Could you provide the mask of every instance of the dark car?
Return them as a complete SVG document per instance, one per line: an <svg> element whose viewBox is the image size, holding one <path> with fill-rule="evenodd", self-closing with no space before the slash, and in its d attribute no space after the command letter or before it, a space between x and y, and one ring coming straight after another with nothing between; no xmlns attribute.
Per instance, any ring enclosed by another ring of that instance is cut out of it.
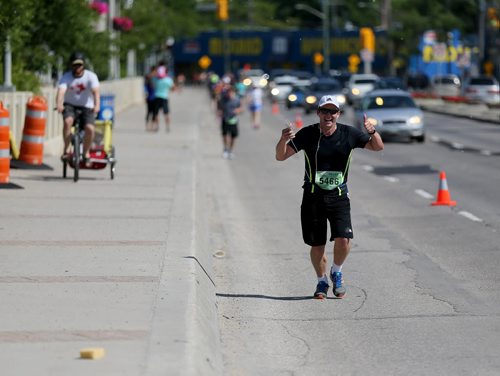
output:
<svg viewBox="0 0 500 376"><path fill-rule="evenodd" d="M407 90L407 86L403 81L401 78L397 77L390 76L388 77L380 77L380 78L375 84L375 88L373 89L390 89L403 90Z"/></svg>
<svg viewBox="0 0 500 376"><path fill-rule="evenodd" d="M310 90L309 89L310 85L299 85L295 84L285 100L286 107L289 109L295 108L304 107L306 99L310 94Z"/></svg>
<svg viewBox="0 0 500 376"><path fill-rule="evenodd" d="M335 96L340 105L341 112L346 102L346 98L344 93L342 84L338 80L331 78L320 78L315 82L310 85L309 90L309 95L306 96L304 105L304 109L307 114L316 111L318 103L321 97L325 95L330 95Z"/></svg>

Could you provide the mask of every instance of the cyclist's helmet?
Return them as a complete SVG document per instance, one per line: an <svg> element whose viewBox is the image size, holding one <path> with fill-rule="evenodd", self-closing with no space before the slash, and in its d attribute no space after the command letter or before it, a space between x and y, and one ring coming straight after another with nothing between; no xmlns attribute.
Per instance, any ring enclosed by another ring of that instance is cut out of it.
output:
<svg viewBox="0 0 500 376"><path fill-rule="evenodd" d="M69 61L71 65L84 64L85 64L85 55L81 52L73 52L70 57Z"/></svg>

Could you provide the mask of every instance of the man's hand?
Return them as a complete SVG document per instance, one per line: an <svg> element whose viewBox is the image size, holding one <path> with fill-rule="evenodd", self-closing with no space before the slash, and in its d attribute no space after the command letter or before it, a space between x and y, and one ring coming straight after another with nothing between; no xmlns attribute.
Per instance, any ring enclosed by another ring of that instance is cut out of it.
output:
<svg viewBox="0 0 500 376"><path fill-rule="evenodd" d="M367 133L372 134L376 131L375 127L368 119L366 114L364 114L364 126L367 132Z"/></svg>
<svg viewBox="0 0 500 376"><path fill-rule="evenodd" d="M289 126L283 129L282 131L281 140L286 141L288 141L294 138L295 136L295 134L290 124Z"/></svg>

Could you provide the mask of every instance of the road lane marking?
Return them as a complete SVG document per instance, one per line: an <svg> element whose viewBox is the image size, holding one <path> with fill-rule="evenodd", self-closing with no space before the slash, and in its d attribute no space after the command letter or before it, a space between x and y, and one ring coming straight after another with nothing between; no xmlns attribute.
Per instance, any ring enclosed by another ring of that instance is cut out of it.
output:
<svg viewBox="0 0 500 376"><path fill-rule="evenodd" d="M470 213L466 211L459 211L458 213L466 218L471 220L475 222L483 222L483 220L481 218L477 217L471 213Z"/></svg>
<svg viewBox="0 0 500 376"><path fill-rule="evenodd" d="M395 183L399 182L399 178L390 176L384 176L383 178L387 181L392 182L390 183Z"/></svg>
<svg viewBox="0 0 500 376"><path fill-rule="evenodd" d="M426 199L433 199L434 197L433 195L429 193L424 190L420 189L416 189L415 192L418 195Z"/></svg>
<svg viewBox="0 0 500 376"><path fill-rule="evenodd" d="M369 165L365 165L364 164L363 169L368 172L372 172L374 171L374 167Z"/></svg>

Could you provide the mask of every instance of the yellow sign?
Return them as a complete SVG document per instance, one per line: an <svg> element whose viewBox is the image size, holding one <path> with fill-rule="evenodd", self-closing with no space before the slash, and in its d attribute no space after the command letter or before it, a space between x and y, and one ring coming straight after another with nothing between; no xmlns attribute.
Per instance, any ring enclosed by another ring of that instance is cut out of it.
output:
<svg viewBox="0 0 500 376"><path fill-rule="evenodd" d="M211 60L207 55L203 55L198 61L199 66L203 69L205 70L206 69L211 65Z"/></svg>
<svg viewBox="0 0 500 376"><path fill-rule="evenodd" d="M350 54L348 58L348 61L350 65L358 65L361 61L358 55L354 54Z"/></svg>
<svg viewBox="0 0 500 376"><path fill-rule="evenodd" d="M313 58L314 64L319 65L321 65L323 63L324 59L323 55L321 53L317 52L315 54L314 52Z"/></svg>
<svg viewBox="0 0 500 376"><path fill-rule="evenodd" d="M361 49L366 49L372 52L375 52L375 37L374 33L372 29L367 27L362 27L364 28L360 28L360 39Z"/></svg>
<svg viewBox="0 0 500 376"><path fill-rule="evenodd" d="M349 72L353 73L357 73L358 69L358 65L360 64L361 60L359 56L355 54L351 54L350 56L349 54L348 61L349 65L348 68Z"/></svg>

